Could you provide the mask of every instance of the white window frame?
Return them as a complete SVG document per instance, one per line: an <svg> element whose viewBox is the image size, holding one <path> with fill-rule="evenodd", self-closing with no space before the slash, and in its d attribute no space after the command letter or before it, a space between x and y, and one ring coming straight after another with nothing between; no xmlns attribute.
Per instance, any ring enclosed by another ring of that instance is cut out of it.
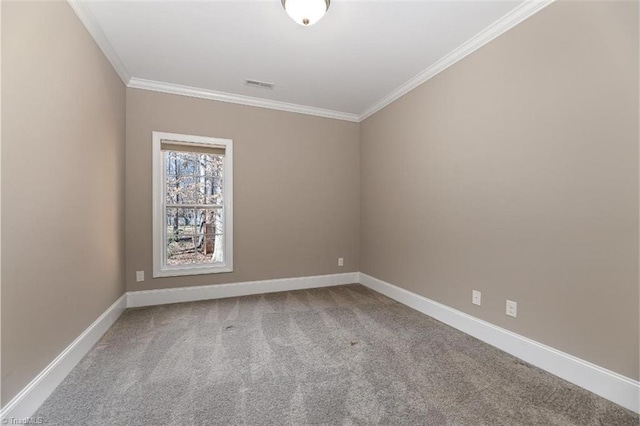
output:
<svg viewBox="0 0 640 426"><path fill-rule="evenodd" d="M167 133L153 131L152 136L152 162L153 192L152 196L153 210L152 218L153 222L153 277L164 277L233 272L233 141L228 139ZM223 213L224 262L213 265L181 265L169 266L165 264L166 238L166 230L164 216L165 187L166 175L161 147L162 141L178 142L186 145L205 146L213 148L224 148L225 152L223 163L224 176L223 181L223 194L224 200Z"/></svg>

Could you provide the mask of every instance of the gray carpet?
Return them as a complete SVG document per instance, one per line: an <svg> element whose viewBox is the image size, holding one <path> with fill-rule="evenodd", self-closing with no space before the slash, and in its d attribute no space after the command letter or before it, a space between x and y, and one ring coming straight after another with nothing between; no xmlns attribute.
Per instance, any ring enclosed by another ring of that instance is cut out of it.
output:
<svg viewBox="0 0 640 426"><path fill-rule="evenodd" d="M359 285L334 287L132 309L128 309L36 413L48 424L71 425L189 425L194 424L294 425L317 424L354 425L376 424L397 425L638 425L638 416L618 406L529 365L505 353Z"/></svg>

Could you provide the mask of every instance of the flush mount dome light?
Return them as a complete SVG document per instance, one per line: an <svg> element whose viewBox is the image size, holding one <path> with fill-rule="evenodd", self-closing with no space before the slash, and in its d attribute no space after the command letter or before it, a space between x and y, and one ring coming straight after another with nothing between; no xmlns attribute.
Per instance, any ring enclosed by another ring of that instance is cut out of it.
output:
<svg viewBox="0 0 640 426"><path fill-rule="evenodd" d="M312 25L318 21L324 16L328 9L330 4L330 0L281 0L284 8L288 15L297 23L304 26Z"/></svg>

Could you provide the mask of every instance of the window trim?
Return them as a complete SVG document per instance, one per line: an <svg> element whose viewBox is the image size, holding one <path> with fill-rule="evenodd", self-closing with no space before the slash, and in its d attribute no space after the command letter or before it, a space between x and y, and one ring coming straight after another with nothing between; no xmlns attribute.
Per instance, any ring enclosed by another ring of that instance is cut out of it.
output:
<svg viewBox="0 0 640 426"><path fill-rule="evenodd" d="M152 131L152 202L153 210L152 214L153 246L153 277L165 277L233 272L233 141L229 139L224 139L209 137L178 134ZM164 263L164 253L166 242L166 236L164 231L163 208L165 174L161 146L162 141L174 141L187 144L211 146L225 149L224 164L223 192L224 200L224 262L215 266L189 265L167 267Z"/></svg>

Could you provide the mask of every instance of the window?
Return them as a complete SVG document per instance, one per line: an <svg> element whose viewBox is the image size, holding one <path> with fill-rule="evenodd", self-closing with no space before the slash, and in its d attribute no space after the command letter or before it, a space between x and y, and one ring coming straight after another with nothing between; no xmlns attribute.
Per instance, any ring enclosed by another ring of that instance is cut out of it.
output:
<svg viewBox="0 0 640 426"><path fill-rule="evenodd" d="M232 140L153 132L153 269L155 277L231 272L233 268L233 231Z"/></svg>

